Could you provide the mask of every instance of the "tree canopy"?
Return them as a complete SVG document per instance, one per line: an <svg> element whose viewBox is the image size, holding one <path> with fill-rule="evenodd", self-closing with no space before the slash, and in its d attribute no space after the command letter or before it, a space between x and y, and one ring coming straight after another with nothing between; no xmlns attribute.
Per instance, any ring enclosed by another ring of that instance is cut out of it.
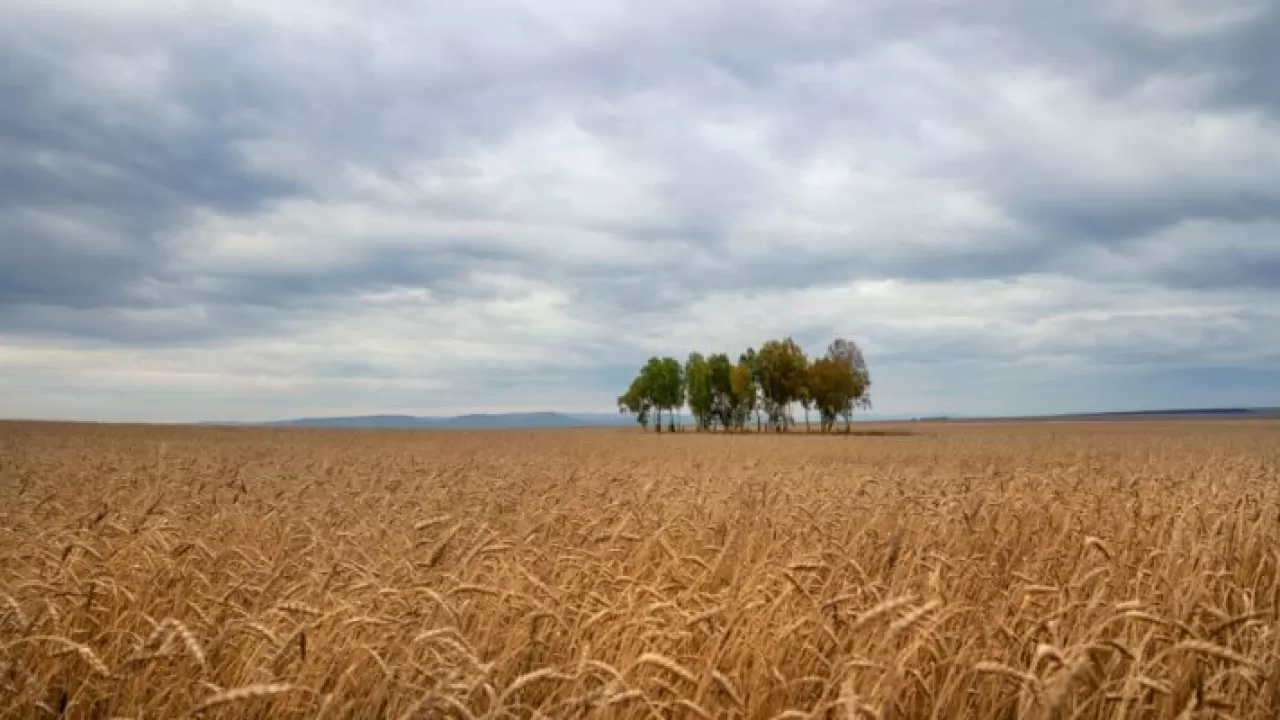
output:
<svg viewBox="0 0 1280 720"><path fill-rule="evenodd" d="M755 414L757 431L765 425L775 432L787 432L794 426L793 406L802 406L808 430L810 410L818 411L820 431L831 432L842 417L847 431L855 409L870 408L871 378L861 347L846 338L833 339L823 356L811 360L792 337L766 341L757 349L747 348L735 364L727 353L690 352L683 364L672 357L650 357L618 401L619 412L635 415L637 422L646 430L652 421L657 432L662 432L663 411L667 411L667 431L675 431L677 414L687 403L696 431L743 431Z"/></svg>
<svg viewBox="0 0 1280 720"><path fill-rule="evenodd" d="M686 400L699 430L710 430L714 397L712 387L711 368L707 360L698 352L691 352L684 368L686 389Z"/></svg>

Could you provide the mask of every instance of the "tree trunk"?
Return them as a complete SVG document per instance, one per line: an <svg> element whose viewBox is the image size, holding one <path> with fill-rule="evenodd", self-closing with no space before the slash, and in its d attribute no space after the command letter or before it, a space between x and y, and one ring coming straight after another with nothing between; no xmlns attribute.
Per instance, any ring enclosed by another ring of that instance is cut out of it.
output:
<svg viewBox="0 0 1280 720"><path fill-rule="evenodd" d="M810 410L806 406L805 410L806 434L811 433L810 416Z"/></svg>

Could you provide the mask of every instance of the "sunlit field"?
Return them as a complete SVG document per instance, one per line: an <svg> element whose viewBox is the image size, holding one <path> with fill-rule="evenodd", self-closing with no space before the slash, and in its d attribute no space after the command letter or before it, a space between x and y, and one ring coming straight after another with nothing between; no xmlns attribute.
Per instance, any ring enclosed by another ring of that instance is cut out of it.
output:
<svg viewBox="0 0 1280 720"><path fill-rule="evenodd" d="M644 434L631 429L506 432L377 432L0 424L0 717L439 718L1275 718L1280 711L1280 422L893 425L914 435L770 435Z"/></svg>

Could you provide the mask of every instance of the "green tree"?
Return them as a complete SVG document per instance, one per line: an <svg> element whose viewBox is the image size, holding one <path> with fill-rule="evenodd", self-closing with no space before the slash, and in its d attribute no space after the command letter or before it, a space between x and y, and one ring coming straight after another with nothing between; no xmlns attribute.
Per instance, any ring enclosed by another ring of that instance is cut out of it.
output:
<svg viewBox="0 0 1280 720"><path fill-rule="evenodd" d="M831 431L836 421L855 398L858 392L858 379L841 361L830 357L824 357L810 364L807 383L813 402L820 414L820 422L822 433Z"/></svg>
<svg viewBox="0 0 1280 720"><path fill-rule="evenodd" d="M712 413L726 431L734 428L734 413L737 406L732 383L732 375L734 366L727 355L723 353L710 355L707 361L709 373L712 403Z"/></svg>
<svg viewBox="0 0 1280 720"><path fill-rule="evenodd" d="M735 429L744 430L756 403L756 389L751 365L744 363L740 363L732 367L731 372L732 400L732 421Z"/></svg>
<svg viewBox="0 0 1280 720"><path fill-rule="evenodd" d="M675 433L675 412L685 404L685 383L683 366L673 357L663 357L659 364L659 383L658 396L660 405L668 409L669 425L668 430Z"/></svg>
<svg viewBox="0 0 1280 720"><path fill-rule="evenodd" d="M871 377L862 351L856 342L837 337L828 347L826 356L839 363L852 378L855 384L855 391L853 396L841 411L846 423L846 431L849 430L854 408L871 409L870 389L871 385Z"/></svg>
<svg viewBox="0 0 1280 720"><path fill-rule="evenodd" d="M810 417L810 412L813 406L813 401L811 391L809 387L808 378L809 367L806 364L805 375L805 381L800 390L798 400L804 411L806 427L806 433L811 432Z"/></svg>
<svg viewBox="0 0 1280 720"><path fill-rule="evenodd" d="M636 419L643 429L647 430L651 406L642 386L642 378L638 377L632 381L626 393L618 397L617 401L620 413L625 414L629 413L636 415Z"/></svg>
<svg viewBox="0 0 1280 720"><path fill-rule="evenodd" d="M649 405L656 413L655 427L657 432L662 432L662 411L666 406L664 402L664 369L662 360L655 356L650 358L641 370L639 379L641 392Z"/></svg>
<svg viewBox="0 0 1280 720"><path fill-rule="evenodd" d="M756 417L757 431L761 431L761 421L760 412L761 408L760 397L760 390L762 381L759 364L758 355L755 349L749 347L739 358L739 365L745 366L750 374L752 381L749 400L743 398L749 407L748 416L753 412Z"/></svg>
<svg viewBox="0 0 1280 720"><path fill-rule="evenodd" d="M769 426L779 432L795 425L790 410L798 402L805 410L806 431L811 429L810 410L819 410L822 433L831 431L836 420L843 415L848 432L855 408L870 408L870 375L861 349L853 342L839 337L830 344L825 355L811 363L791 337L765 342L759 351L749 347L734 364L724 352L707 357L692 351L683 365L673 357L650 357L623 395L616 398L620 412L634 414L644 430L652 419L657 433L662 431L663 410L668 413L667 431L677 431L677 413L688 403L699 431L712 430L717 421L728 432L735 430L745 431L753 413L756 417L757 431L761 430L761 412L768 415Z"/></svg>
<svg viewBox="0 0 1280 720"><path fill-rule="evenodd" d="M710 430L713 414L714 397L711 381L711 368L707 360L700 353L692 352L686 361L684 371L687 402L694 417L698 431Z"/></svg>
<svg viewBox="0 0 1280 720"><path fill-rule="evenodd" d="M800 400L805 385L808 362L804 353L791 337L780 340L771 340L763 344L757 356L757 365L762 395L771 426L776 430L787 429L791 420L789 410L791 404Z"/></svg>

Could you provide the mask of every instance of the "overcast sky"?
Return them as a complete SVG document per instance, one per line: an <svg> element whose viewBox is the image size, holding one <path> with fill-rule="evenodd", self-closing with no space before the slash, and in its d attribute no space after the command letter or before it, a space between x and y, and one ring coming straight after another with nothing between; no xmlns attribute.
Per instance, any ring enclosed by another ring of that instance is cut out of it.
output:
<svg viewBox="0 0 1280 720"><path fill-rule="evenodd" d="M0 7L0 416L171 421L280 418L300 415L525 410L614 411L614 400L647 356L739 350L788 333L813 353L837 335L862 343L873 376L876 412L990 414L1280 403L1280 7L1273 0L793 0L789 2L576 0L362 3L327 0L244 2L6 0Z"/></svg>

